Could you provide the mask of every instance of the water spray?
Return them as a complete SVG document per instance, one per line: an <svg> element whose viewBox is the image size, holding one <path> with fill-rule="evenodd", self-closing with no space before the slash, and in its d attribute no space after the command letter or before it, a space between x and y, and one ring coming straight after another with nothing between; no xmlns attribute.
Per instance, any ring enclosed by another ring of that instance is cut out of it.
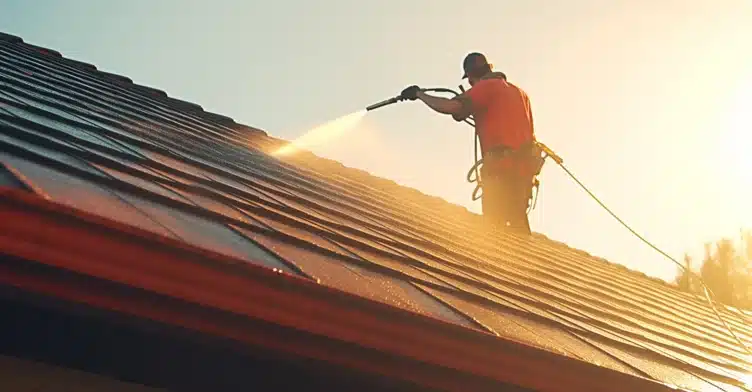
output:
<svg viewBox="0 0 752 392"><path fill-rule="evenodd" d="M281 156L293 154L301 150L314 146L329 143L333 140L335 140L341 135L356 127L366 113L366 110L361 109L325 123L319 125L307 131L302 135L284 146L271 153L274 156Z"/></svg>

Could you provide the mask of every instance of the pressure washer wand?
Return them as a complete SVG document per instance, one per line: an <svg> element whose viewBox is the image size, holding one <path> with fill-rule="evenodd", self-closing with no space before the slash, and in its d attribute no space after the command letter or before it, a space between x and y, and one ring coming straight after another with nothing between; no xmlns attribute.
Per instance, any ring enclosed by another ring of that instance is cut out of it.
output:
<svg viewBox="0 0 752 392"><path fill-rule="evenodd" d="M399 96L396 96L369 106L365 109L368 111L374 110L385 106L400 102L405 99ZM435 92L450 93L454 95L458 95L458 93L450 89L444 88L427 88L425 89L421 89L421 91L426 92Z"/></svg>
<svg viewBox="0 0 752 392"><path fill-rule="evenodd" d="M369 106L365 109L368 111L374 110L379 108L399 102L403 100L401 97L397 96L377 103Z"/></svg>

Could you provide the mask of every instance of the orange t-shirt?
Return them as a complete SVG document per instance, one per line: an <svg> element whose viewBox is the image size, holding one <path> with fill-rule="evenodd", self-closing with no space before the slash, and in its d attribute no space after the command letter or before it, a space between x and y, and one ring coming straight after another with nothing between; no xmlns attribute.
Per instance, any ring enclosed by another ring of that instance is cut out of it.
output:
<svg viewBox="0 0 752 392"><path fill-rule="evenodd" d="M534 130L530 102L526 93L518 87L506 81L500 73L492 73L477 82L473 87L455 98L462 102L464 110L462 117L472 114L480 141L481 151L485 152L502 145L516 150L525 143L532 141L534 137ZM505 159L498 163L502 167L511 167L511 160Z"/></svg>

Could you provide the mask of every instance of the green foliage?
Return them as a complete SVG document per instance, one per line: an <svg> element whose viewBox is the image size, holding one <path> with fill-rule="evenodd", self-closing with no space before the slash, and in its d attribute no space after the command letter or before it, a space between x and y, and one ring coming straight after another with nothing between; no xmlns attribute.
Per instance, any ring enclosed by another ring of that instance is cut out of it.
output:
<svg viewBox="0 0 752 392"><path fill-rule="evenodd" d="M720 240L714 244L705 243L705 253L699 271L694 271L692 267L692 260L689 255L685 255L684 262L685 268L680 270L675 281L679 288L685 291L699 294L703 294L703 287L695 273L699 272L702 279L712 292L716 301L732 306L747 309L752 309L752 230L741 232L741 241L736 241L726 238Z"/></svg>

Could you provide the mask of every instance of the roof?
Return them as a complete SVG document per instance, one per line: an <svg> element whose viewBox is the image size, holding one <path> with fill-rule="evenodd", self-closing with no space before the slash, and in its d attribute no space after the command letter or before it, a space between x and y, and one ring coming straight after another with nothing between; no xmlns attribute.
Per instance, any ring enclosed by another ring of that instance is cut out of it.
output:
<svg viewBox="0 0 752 392"><path fill-rule="evenodd" d="M93 374L58 367L34 361L22 360L6 356L0 356L0 385L10 390L25 390L50 391L70 389L85 392L94 392L102 390L124 392L166 392L166 390L153 388L131 383L126 383ZM38 377L42 373L46 376Z"/></svg>
<svg viewBox="0 0 752 392"><path fill-rule="evenodd" d="M485 231L478 215L443 200L305 152L278 160L267 153L286 143L262 131L172 97L159 89L139 85L126 77L109 73L7 34L0 34L0 208L11 219L0 219L0 238L8 239L3 248L54 260L53 256L11 240L8 233L46 239L44 244L99 260L107 253L107 264L80 261L75 268L141 287L158 287L149 277L162 273L153 265L93 247L84 249L65 242L81 238L139 252L141 261L156 257L187 275L189 267L146 246L167 246L216 263L193 268L192 285L206 289L192 300L220 303L220 294L229 296L223 304L240 312L241 304L231 302L230 287L242 290L225 269L242 267L266 302L247 309L280 322L295 320L322 334L346 334L356 342L482 377L499 378L544 390L567 390L591 373L612 376L612 391L668 385L696 391L740 391L751 377L752 362L701 298L677 290L672 286L536 234L532 239ZM261 290L281 278L299 294L286 298L331 312L346 308L348 317L330 318L314 315L281 300L279 288ZM740 338L752 346L752 330L732 311L719 310ZM526 370L528 352L541 356L549 368ZM175 297L193 294L165 284L161 288ZM94 223L110 229L83 231ZM228 285L209 284L209 275ZM52 234L75 229L76 236ZM124 268L150 275L127 275ZM106 236L118 231L119 241Z"/></svg>

